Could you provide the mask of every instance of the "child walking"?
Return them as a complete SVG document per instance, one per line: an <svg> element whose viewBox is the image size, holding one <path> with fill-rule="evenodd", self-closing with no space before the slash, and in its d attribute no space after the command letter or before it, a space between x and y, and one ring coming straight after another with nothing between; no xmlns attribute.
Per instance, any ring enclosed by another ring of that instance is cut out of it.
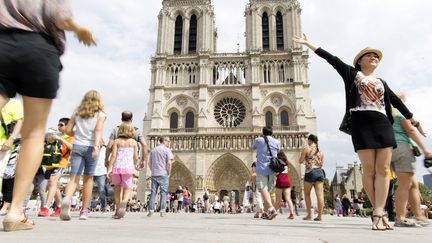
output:
<svg viewBox="0 0 432 243"><path fill-rule="evenodd" d="M79 184L81 176L84 175L83 180L83 191L82 195L83 207L82 205L79 220L88 220L88 209L93 187L93 177L96 166L99 153L101 146L103 125L106 119L103 105L100 94L96 90L91 90L86 93L80 104L72 116L66 127L66 133L73 137L73 146L70 161L70 175L69 182L66 188L64 197L62 203L60 216L61 220L71 220L70 213L71 198Z"/></svg>
<svg viewBox="0 0 432 243"><path fill-rule="evenodd" d="M135 128L129 123L124 123L120 125L118 132L118 137L113 144L111 158L110 156L108 167L108 176L115 187L115 201L116 211L112 218L119 219L125 216L127 202L130 197L133 175L135 171L135 162L138 161L138 146L135 137Z"/></svg>

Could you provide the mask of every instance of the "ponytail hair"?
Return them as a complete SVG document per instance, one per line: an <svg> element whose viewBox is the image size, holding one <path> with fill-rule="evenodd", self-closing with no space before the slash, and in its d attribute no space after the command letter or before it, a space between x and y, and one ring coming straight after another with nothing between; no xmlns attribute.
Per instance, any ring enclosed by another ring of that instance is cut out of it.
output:
<svg viewBox="0 0 432 243"><path fill-rule="evenodd" d="M308 136L308 140L309 140L316 144L317 150L316 154L317 153L319 152L318 141L318 137L315 135L311 134Z"/></svg>

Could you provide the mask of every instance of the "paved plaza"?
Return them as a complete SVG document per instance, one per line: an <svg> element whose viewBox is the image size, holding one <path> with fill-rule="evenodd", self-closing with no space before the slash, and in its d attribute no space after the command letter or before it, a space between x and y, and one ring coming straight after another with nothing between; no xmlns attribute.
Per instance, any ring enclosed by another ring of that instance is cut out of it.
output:
<svg viewBox="0 0 432 243"><path fill-rule="evenodd" d="M432 227L410 229L406 228L398 228L393 231L386 231L378 232L369 230L371 226L370 219L362 218L338 218L334 216L325 216L323 222L303 221L298 217L294 220L288 220L286 215L280 215L272 221L252 218L252 214L225 215L203 214L169 214L163 218L156 214L149 218L143 213L130 213L122 220L111 219L111 215L104 215L100 213L93 213L88 221L79 221L76 213L71 221L65 222L51 218L37 218L37 227L33 231L10 232L0 232L0 242L4 243L39 242L49 243L54 242L121 242L125 243L138 242L238 242L246 243L255 242L293 242L297 243L308 242L344 242L354 243L359 242L363 243L380 242L430 242L432 237Z"/></svg>

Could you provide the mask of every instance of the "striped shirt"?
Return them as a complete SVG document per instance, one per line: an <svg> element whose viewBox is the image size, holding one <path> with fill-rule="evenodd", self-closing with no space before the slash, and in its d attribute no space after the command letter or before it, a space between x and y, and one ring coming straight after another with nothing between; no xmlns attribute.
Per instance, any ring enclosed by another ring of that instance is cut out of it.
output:
<svg viewBox="0 0 432 243"><path fill-rule="evenodd" d="M69 0L0 0L0 29L16 29L33 32L38 32L46 34L53 38L55 44L59 52L59 56L63 54L65 49L65 35L64 31L58 28L56 24L62 21L72 19L72 12Z"/></svg>

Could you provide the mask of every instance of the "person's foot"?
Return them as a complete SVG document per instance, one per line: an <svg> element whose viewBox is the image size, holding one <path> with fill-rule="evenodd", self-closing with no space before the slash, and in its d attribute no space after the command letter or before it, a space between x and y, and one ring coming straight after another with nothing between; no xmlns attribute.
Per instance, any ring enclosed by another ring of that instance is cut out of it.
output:
<svg viewBox="0 0 432 243"><path fill-rule="evenodd" d="M82 220L88 220L88 213L89 215L88 210L84 210L80 212L80 214L79 219Z"/></svg>
<svg viewBox="0 0 432 243"><path fill-rule="evenodd" d="M11 215L7 215L3 221L3 230L7 232L25 230L29 230L34 228L35 222L29 219L24 215L23 214L23 218L15 217Z"/></svg>
<svg viewBox="0 0 432 243"><path fill-rule="evenodd" d="M292 214L290 214L288 218L289 219L294 219L294 215Z"/></svg>
<svg viewBox="0 0 432 243"><path fill-rule="evenodd" d="M266 214L265 212L261 214L261 219L268 219L268 217L267 212Z"/></svg>
<svg viewBox="0 0 432 243"><path fill-rule="evenodd" d="M312 217L309 215L306 216L301 219L308 221L312 220Z"/></svg>
<svg viewBox="0 0 432 243"><path fill-rule="evenodd" d="M43 207L38 214L38 217L47 217L49 215L49 211L48 207Z"/></svg>
<svg viewBox="0 0 432 243"><path fill-rule="evenodd" d="M61 213L61 207L57 207L53 213L51 213L50 217L59 217Z"/></svg>
<svg viewBox="0 0 432 243"><path fill-rule="evenodd" d="M254 216L254 218L259 218L260 217L259 212L256 212Z"/></svg>
<svg viewBox="0 0 432 243"><path fill-rule="evenodd" d="M390 226L389 221L388 215L386 212L384 215L383 213L382 220L383 226L384 226L386 230L392 230L394 229ZM394 218L393 221L394 223Z"/></svg>
<svg viewBox="0 0 432 243"><path fill-rule="evenodd" d="M125 201L122 201L120 204L119 208L118 209L117 214L120 218L124 217L124 216L126 212L126 206L127 206Z"/></svg>
<svg viewBox="0 0 432 243"><path fill-rule="evenodd" d="M322 220L321 216L319 216L315 218L314 217L313 221L322 221Z"/></svg>
<svg viewBox="0 0 432 243"><path fill-rule="evenodd" d="M427 226L431 225L430 224L430 220L428 218L424 217L418 217L420 218L416 218L415 221L418 224L424 227Z"/></svg>
<svg viewBox="0 0 432 243"><path fill-rule="evenodd" d="M372 216L373 220L372 230L378 230L382 231L386 230L386 228L383 223L383 219L382 221L383 216L381 215L374 215Z"/></svg>
<svg viewBox="0 0 432 243"><path fill-rule="evenodd" d="M166 213L164 212L160 212L160 217L165 217L166 215Z"/></svg>
<svg viewBox="0 0 432 243"><path fill-rule="evenodd" d="M151 217L153 215L153 211L151 210L150 209L147 215L149 217Z"/></svg>
<svg viewBox="0 0 432 243"><path fill-rule="evenodd" d="M63 202L61 208L60 219L64 221L67 221L71 219L70 212L70 203L66 202Z"/></svg>
<svg viewBox="0 0 432 243"><path fill-rule="evenodd" d="M416 228L422 227L421 225L416 223L416 222L406 219L401 219L403 220L396 220L395 225L394 223L394 227L418 227Z"/></svg>
<svg viewBox="0 0 432 243"><path fill-rule="evenodd" d="M278 214L276 210L274 208L273 210L269 210L267 214L268 219L270 220L274 219L277 215Z"/></svg>

